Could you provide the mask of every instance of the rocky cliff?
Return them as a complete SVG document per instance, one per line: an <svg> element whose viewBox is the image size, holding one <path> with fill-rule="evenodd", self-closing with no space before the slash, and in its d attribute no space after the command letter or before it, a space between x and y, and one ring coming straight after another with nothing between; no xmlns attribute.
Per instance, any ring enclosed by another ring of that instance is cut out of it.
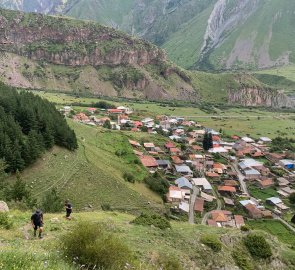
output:
<svg viewBox="0 0 295 270"><path fill-rule="evenodd" d="M277 91L263 89L255 88L242 88L242 89L231 91L229 91L228 96L230 104L241 104L244 106L262 106L278 108L287 107L295 107L295 100L291 99L284 94Z"/></svg>
<svg viewBox="0 0 295 270"><path fill-rule="evenodd" d="M131 37L124 34L91 22L78 22L73 20L40 15L24 14L25 13L0 11L0 39L1 49L8 52L16 53L34 60L43 60L55 64L60 64L74 66L79 66L90 65L94 66L107 65L119 65L124 64L144 66L148 64L158 64L167 60L164 51L146 42Z"/></svg>
<svg viewBox="0 0 295 270"><path fill-rule="evenodd" d="M65 18L3 10L0 10L0 78L6 83L17 87L43 89L61 91L73 91L79 93L85 92L101 96L118 96L130 98L138 98L154 100L180 100L194 102L226 103L232 99L226 92L230 89L240 90L254 79L232 74L213 74L185 71L168 61L164 51L148 42L138 39L115 30L92 22L88 22ZM236 92L233 99L242 104L249 105L289 107L289 101L284 102L282 98L277 98L277 102L271 102L266 98L256 103L254 91L249 94L249 102L245 102L241 97L243 92ZM265 89L264 85L254 78L256 80L254 89ZM276 90L272 94L276 99Z"/></svg>

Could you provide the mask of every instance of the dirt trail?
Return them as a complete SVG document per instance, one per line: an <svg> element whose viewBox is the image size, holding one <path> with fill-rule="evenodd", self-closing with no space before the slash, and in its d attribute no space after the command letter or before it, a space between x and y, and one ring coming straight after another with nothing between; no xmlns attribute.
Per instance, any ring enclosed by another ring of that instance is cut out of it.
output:
<svg viewBox="0 0 295 270"><path fill-rule="evenodd" d="M30 231L32 227L33 226L29 223L24 226L20 228L23 234L25 239L27 240L31 240L29 239L32 238L32 236L30 232Z"/></svg>

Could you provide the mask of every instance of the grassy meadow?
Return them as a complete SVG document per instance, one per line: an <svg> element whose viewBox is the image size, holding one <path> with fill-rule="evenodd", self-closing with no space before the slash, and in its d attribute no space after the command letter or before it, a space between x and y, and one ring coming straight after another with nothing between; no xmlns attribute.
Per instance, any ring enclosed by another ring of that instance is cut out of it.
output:
<svg viewBox="0 0 295 270"><path fill-rule="evenodd" d="M92 127L71 121L69 121L70 126L75 130L79 144L79 149L75 152L70 152L62 148L54 147L51 151L47 153L35 164L22 173L22 177L29 185L35 198L39 199L43 197L45 193L55 187L65 198L69 198L73 203L76 209L82 209L90 205L96 209L100 209L101 204L108 204L114 209L130 211L139 211L150 208L161 209L163 207L161 198L146 187L142 182L143 178L149 174L146 170L140 163L134 161L138 159L134 154L132 148L128 142L128 135L120 132L110 131L100 128ZM122 177L125 172L132 173L137 181L136 184L127 183ZM117 156L115 152L119 150L124 152L124 156Z"/></svg>
<svg viewBox="0 0 295 270"><path fill-rule="evenodd" d="M93 212L73 213L73 218L70 222L64 218L62 214L45 214L44 239L40 240L32 238L33 229L29 223L30 212L11 211L10 216L14 223L12 228L8 230L0 229L1 244L0 259L0 269L7 270L13 269L18 270L29 269L71 270L80 269L75 264L66 262L66 258L61 255L59 243L60 236L71 231L72 227L80 221L84 221L102 223L106 229L112 232L128 246L142 265L141 270L154 270L159 268L155 267L159 257L174 258L180 261L184 269L209 269L213 266L224 267L235 267L235 262L231 254L237 245L242 246L241 242L244 235L241 231L236 229L214 228L208 226L196 225L180 222L172 222L172 228L168 230L162 230L148 226L144 226L129 224L135 217L129 214L114 212ZM295 242L295 237L278 224L268 223L276 227L271 229L270 234L263 233L265 227L256 226L271 245L275 259L286 262L283 269L293 269L292 258L295 254L294 250L287 248ZM200 242L201 235L215 235L223 243L221 252L215 252ZM247 252L245 256L252 261L254 269L269 269L269 261L253 260Z"/></svg>
<svg viewBox="0 0 295 270"><path fill-rule="evenodd" d="M141 119L147 117L154 117L157 115L180 116L196 121L200 124L217 130L222 129L227 135L237 135L244 136L248 134L254 138L258 138L262 136L267 136L273 138L280 135L287 136L291 138L295 138L295 113L279 112L256 108L235 107L223 108L213 107L203 108L192 107L188 105L181 107L175 107L171 105L144 101L136 102L128 101L124 100L120 101L116 100L117 101L108 101L115 105L123 105L131 107L135 112L133 118ZM94 98L74 97L70 95L64 94L34 91L34 92L51 101L57 104L58 107L74 103L89 104L100 101L100 99ZM80 107L75 107L76 110L83 110L86 108Z"/></svg>

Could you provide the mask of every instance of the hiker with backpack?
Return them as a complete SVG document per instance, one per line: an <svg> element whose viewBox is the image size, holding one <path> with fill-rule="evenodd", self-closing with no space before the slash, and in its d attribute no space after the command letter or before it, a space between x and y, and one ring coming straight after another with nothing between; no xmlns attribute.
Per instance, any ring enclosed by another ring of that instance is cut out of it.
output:
<svg viewBox="0 0 295 270"><path fill-rule="evenodd" d="M70 216L72 212L72 205L69 200L66 200L65 203L66 214L66 218L70 220L71 218Z"/></svg>
<svg viewBox="0 0 295 270"><path fill-rule="evenodd" d="M42 234L43 230L43 214L41 210L37 209L33 215L31 217L31 223L34 229L34 237L38 236L37 235L37 231L39 228L39 238L41 239L43 238Z"/></svg>

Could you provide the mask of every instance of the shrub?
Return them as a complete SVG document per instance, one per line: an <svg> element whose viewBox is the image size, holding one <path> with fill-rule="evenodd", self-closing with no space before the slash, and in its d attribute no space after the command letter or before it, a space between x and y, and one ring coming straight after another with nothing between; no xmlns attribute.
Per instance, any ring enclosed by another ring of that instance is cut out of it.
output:
<svg viewBox="0 0 295 270"><path fill-rule="evenodd" d="M125 172L123 176L124 180L125 180L131 183L135 183L135 179L133 175L134 174L128 173L130 172Z"/></svg>
<svg viewBox="0 0 295 270"><path fill-rule="evenodd" d="M165 197L168 192L170 186L168 181L167 180L160 177L146 177L144 181L149 188L153 191L161 195L162 198L165 202Z"/></svg>
<svg viewBox="0 0 295 270"><path fill-rule="evenodd" d="M57 191L54 187L53 189L46 193L45 196L42 201L41 208L43 211L53 213L59 212L63 209L64 205L62 200L60 196L57 193Z"/></svg>
<svg viewBox="0 0 295 270"><path fill-rule="evenodd" d="M102 210L105 211L112 211L111 205L107 203L105 203L101 205Z"/></svg>
<svg viewBox="0 0 295 270"><path fill-rule="evenodd" d="M236 264L240 269L245 270L254 270L253 264L252 263L248 257L248 255L244 250L237 248L239 249L234 249L232 253L232 256Z"/></svg>
<svg viewBox="0 0 295 270"><path fill-rule="evenodd" d="M267 258L272 256L271 246L270 248L270 246L262 235L254 234L248 234L244 239L244 243L250 253L253 257L266 259Z"/></svg>
<svg viewBox="0 0 295 270"><path fill-rule="evenodd" d="M240 230L246 232L250 231L250 226L246 225L243 225L243 227L242 225L240 229L242 229Z"/></svg>
<svg viewBox="0 0 295 270"><path fill-rule="evenodd" d="M105 225L93 223L81 222L76 225L71 232L65 235L61 239L61 247L63 254L69 258L69 260L74 261L80 265L85 265L89 269L123 269L127 263L132 263L133 259L133 255L127 246L120 241L116 236L105 229Z"/></svg>
<svg viewBox="0 0 295 270"><path fill-rule="evenodd" d="M209 247L214 251L217 252L221 251L222 247L222 243L221 242L217 237L218 236L206 234L201 237L201 242Z"/></svg>
<svg viewBox="0 0 295 270"><path fill-rule="evenodd" d="M142 213L141 215L135 218L132 222L133 224L146 226L150 226L152 225L163 230L169 228L171 228L170 222L165 218L160 215L156 214L146 214Z"/></svg>
<svg viewBox="0 0 295 270"><path fill-rule="evenodd" d="M12 228L13 227L13 223L10 219L8 215L8 213L0 213L0 227L5 229L8 230Z"/></svg>
<svg viewBox="0 0 295 270"><path fill-rule="evenodd" d="M179 261L179 259L174 256L167 254L161 253L163 254L160 254L158 259L157 262L157 263L160 267L160 269L169 270L181 270L183 269Z"/></svg>
<svg viewBox="0 0 295 270"><path fill-rule="evenodd" d="M116 150L115 155L119 157L123 156L127 154L126 150L122 149L118 149L120 150Z"/></svg>
<svg viewBox="0 0 295 270"><path fill-rule="evenodd" d="M289 201L290 203L295 205L295 193L292 193L289 197Z"/></svg>

